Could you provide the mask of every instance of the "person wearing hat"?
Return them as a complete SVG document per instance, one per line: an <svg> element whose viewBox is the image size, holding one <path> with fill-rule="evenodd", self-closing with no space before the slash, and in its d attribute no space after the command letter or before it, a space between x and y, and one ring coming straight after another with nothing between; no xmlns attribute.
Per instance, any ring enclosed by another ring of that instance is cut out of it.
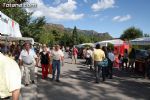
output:
<svg viewBox="0 0 150 100"><path fill-rule="evenodd" d="M25 86L28 86L30 83L30 79L33 84L36 82L34 81L35 77L35 65L38 66L37 56L35 52L33 52L35 51L31 49L31 44L29 42L25 42L24 44L24 48L21 52L19 58L19 62L20 66L23 66L24 68L24 78Z"/></svg>

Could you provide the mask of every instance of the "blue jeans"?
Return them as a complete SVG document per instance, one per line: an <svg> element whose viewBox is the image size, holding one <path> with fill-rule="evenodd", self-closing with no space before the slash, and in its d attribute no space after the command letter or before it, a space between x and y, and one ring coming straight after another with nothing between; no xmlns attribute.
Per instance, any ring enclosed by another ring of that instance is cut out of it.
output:
<svg viewBox="0 0 150 100"><path fill-rule="evenodd" d="M100 61L94 61L95 72L96 82L97 83L101 82L100 81L100 74L101 70Z"/></svg>
<svg viewBox="0 0 150 100"><path fill-rule="evenodd" d="M57 68L57 73L56 80L59 80L60 74L60 60L53 60L52 65L52 71L53 69L52 74L52 80L56 79L55 78L55 74Z"/></svg>

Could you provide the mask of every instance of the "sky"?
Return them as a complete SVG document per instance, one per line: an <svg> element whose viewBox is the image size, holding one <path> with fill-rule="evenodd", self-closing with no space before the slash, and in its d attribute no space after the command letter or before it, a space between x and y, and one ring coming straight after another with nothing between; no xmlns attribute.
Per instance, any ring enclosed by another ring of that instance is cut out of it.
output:
<svg viewBox="0 0 150 100"><path fill-rule="evenodd" d="M38 7L34 8L27 8L26 10L29 12L34 12L32 16L36 18L37 17L45 16L46 18L47 23L61 24L68 28L73 28L75 25L78 29L89 30L94 30L100 33L107 32L112 36L117 39L123 32L123 31L132 26L139 28L144 32L142 33L146 33L150 34L150 0L28 0L29 3L36 3Z"/></svg>

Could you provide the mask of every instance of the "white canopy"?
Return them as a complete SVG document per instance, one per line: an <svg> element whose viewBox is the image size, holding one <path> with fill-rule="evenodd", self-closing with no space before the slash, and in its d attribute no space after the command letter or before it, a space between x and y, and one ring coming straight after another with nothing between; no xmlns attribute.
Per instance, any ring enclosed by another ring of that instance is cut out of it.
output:
<svg viewBox="0 0 150 100"><path fill-rule="evenodd" d="M34 39L33 38L23 37L12 37L4 36L0 36L0 40L2 40L7 41L5 40L10 41L20 41L18 40L24 41L28 41L32 44L34 44Z"/></svg>
<svg viewBox="0 0 150 100"><path fill-rule="evenodd" d="M75 45L80 48L86 46L87 45L93 47L94 47L94 44L92 43L82 43L84 44Z"/></svg>
<svg viewBox="0 0 150 100"><path fill-rule="evenodd" d="M22 37L19 26L19 24L4 14L0 11L0 33L11 37Z"/></svg>
<svg viewBox="0 0 150 100"><path fill-rule="evenodd" d="M141 38L137 38L133 40L130 40L130 44L133 45L150 45L150 37L145 37Z"/></svg>
<svg viewBox="0 0 150 100"><path fill-rule="evenodd" d="M100 44L102 46L107 46L108 44L109 43L110 43L116 46L122 45L124 42L123 40L119 39L115 39L113 40L109 40L97 42L96 41L95 45L98 44Z"/></svg>

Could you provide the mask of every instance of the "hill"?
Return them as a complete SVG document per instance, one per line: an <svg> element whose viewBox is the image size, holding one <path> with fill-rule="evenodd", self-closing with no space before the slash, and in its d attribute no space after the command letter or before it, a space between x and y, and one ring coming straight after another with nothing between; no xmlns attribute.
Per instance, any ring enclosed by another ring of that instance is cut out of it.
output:
<svg viewBox="0 0 150 100"><path fill-rule="evenodd" d="M98 41L104 40L108 40L109 38L109 40L113 38L112 37L108 32L103 33L99 33L93 30L85 30L77 29L77 32L82 35L89 36L93 36L99 38ZM47 23L45 27L46 28L49 30L54 31L52 30L56 30L58 33L62 33L66 32L70 34L72 34L73 29L71 28L66 28L62 25L61 24L57 24ZM94 42L96 42L95 40Z"/></svg>

